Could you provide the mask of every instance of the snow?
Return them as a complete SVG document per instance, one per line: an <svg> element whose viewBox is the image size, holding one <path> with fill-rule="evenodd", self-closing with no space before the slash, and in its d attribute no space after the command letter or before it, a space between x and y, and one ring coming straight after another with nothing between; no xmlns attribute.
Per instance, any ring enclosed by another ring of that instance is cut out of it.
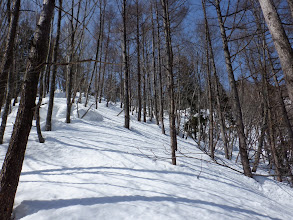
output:
<svg viewBox="0 0 293 220"><path fill-rule="evenodd" d="M105 102L100 103L97 111L93 105L83 119L78 118L77 105L73 105L72 124L65 124L66 102L63 94L57 94L54 106L53 117L53 132L43 132L46 142L42 144L38 143L36 128L32 127L14 206L14 219L32 220L59 219L73 220L106 219L198 219L282 219L286 220L293 219L293 190L284 183L279 183L268 177L257 177L253 179L244 176L232 170L214 163L196 147L194 141L178 138L177 166L171 166L169 136L161 134L161 130L155 123L149 122L145 123L136 121L136 116L131 116L131 130L125 129L123 125L124 117L123 113L117 116L121 110L118 104L111 103L107 108ZM7 132L5 138L5 144L0 146L0 162L3 162L17 109L15 106L8 121ZM88 108L79 103L78 108L80 118L88 109L92 102L90 102ZM41 111L42 128L44 126L47 105L43 105ZM231 161L224 161L235 169L241 170L240 166ZM49 102L45 98L44 103Z"/></svg>

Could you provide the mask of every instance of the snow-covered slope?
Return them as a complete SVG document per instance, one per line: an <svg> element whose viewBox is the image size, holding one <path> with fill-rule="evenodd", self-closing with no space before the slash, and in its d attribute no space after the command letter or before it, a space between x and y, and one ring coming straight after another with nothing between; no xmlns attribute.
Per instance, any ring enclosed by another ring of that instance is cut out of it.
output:
<svg viewBox="0 0 293 220"><path fill-rule="evenodd" d="M14 211L15 219L31 220L54 219L80 220L111 219L210 219L283 219L288 220L293 219L293 190L285 185L264 177L253 179L248 178L230 169L212 163L208 157L197 149L194 142L178 138L178 166L170 165L169 135L162 135L159 127L153 123L140 123L132 116L130 130L123 128L123 113L117 116L121 110L118 105L112 104L107 108L103 102L96 111L93 106L83 119L78 118L76 105L73 110L72 124L65 124L66 101L61 93L56 98L53 116L53 132L43 132L46 142L42 144L38 143L35 126L33 127L29 140L22 172L15 202ZM15 108L9 118L7 131L4 145L0 146L0 164L3 162L16 112ZM79 112L80 118L87 109L79 104ZM42 122L45 118L46 104L41 111ZM234 168L241 170L240 166L234 165Z"/></svg>

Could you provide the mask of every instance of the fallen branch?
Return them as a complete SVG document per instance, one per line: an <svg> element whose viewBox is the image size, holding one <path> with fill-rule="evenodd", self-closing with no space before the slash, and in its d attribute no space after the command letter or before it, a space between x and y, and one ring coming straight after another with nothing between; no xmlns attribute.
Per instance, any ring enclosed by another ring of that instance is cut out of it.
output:
<svg viewBox="0 0 293 220"><path fill-rule="evenodd" d="M83 115L81 118L82 120L85 116L89 111L94 104L91 104L91 105L88 109Z"/></svg>
<svg viewBox="0 0 293 220"><path fill-rule="evenodd" d="M117 116L119 116L124 110L123 108L121 111Z"/></svg>

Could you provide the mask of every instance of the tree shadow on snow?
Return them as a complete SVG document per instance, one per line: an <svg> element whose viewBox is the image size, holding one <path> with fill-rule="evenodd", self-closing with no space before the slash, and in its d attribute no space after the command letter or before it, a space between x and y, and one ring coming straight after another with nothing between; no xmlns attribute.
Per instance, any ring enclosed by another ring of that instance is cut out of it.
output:
<svg viewBox="0 0 293 220"><path fill-rule="evenodd" d="M17 215L18 218L20 218L31 215L40 211L44 210L57 209L62 208L79 205L88 206L102 204L120 203L127 202L136 202L140 201L149 202L170 202L179 204L185 203L185 204L202 206L200 208L216 212L215 210L211 210L210 208L219 208L228 211L235 216L242 214L252 217L264 217L273 220L280 220L277 218L272 218L268 216L258 213L254 211L238 207L229 206L229 205L218 204L211 202L199 200L194 200L186 198L178 197L155 196L151 197L136 195L132 196L120 196L102 197L80 198L72 199L44 200L25 200L21 202L21 204L16 207L14 211Z"/></svg>

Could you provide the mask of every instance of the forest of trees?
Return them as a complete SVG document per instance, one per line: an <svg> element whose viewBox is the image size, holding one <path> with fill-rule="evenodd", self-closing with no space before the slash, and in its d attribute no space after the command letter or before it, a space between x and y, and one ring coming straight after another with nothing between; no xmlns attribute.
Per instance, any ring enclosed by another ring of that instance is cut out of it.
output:
<svg viewBox="0 0 293 220"><path fill-rule="evenodd" d="M170 135L170 143L172 164L176 166L177 138L192 138L204 152L217 162L215 153L225 155L225 159L231 159L234 151L238 153L233 158L241 162L244 176L253 177L260 163L267 164L268 171L279 181L285 181L293 185L293 132L292 128L293 74L293 5L292 0L97 0L45 0L41 1L17 0L0 0L0 109L1 113L0 144L3 144L7 119L12 106L18 105L18 111L7 153L2 168L0 178L0 216L4 219L10 219L29 134L32 126L32 121L36 119L39 141L44 142L40 125L39 109L43 104L48 105L45 130L52 131L52 114L54 106L54 92L58 90L66 93L67 105L66 123L71 123L71 106L78 104L90 108L98 108L103 99L108 102L120 102L125 119L124 128L131 129L130 115L136 115L139 122L154 121L161 129L163 134ZM169 133L165 132L166 115L169 122ZM88 102L90 97L95 97L95 103L91 106ZM49 96L49 103L42 103L42 98Z"/></svg>

